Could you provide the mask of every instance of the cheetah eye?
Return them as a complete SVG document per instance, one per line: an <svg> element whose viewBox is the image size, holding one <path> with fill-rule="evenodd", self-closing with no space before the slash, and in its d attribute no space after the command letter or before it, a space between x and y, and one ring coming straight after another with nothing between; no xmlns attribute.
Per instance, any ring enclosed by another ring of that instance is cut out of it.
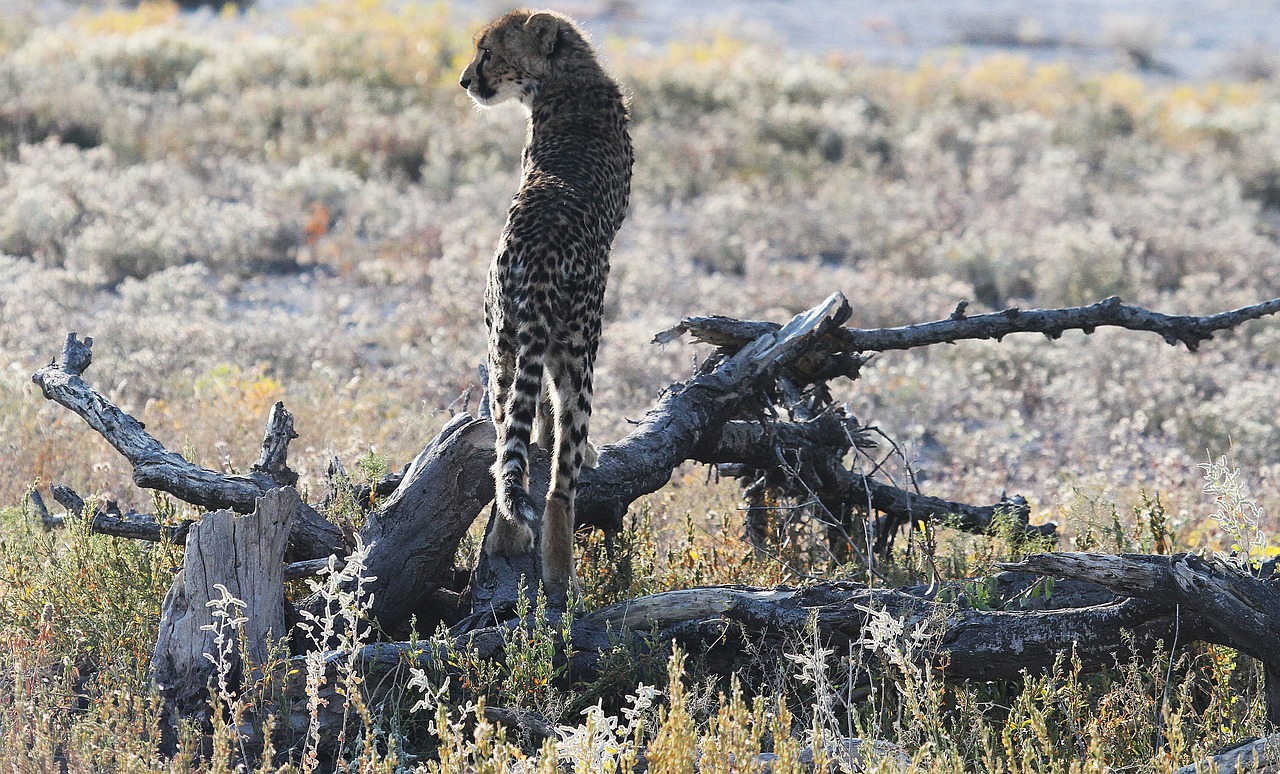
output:
<svg viewBox="0 0 1280 774"><path fill-rule="evenodd" d="M490 58L492 53L491 49L487 48L481 48L481 59L482 63L487 63Z"/></svg>

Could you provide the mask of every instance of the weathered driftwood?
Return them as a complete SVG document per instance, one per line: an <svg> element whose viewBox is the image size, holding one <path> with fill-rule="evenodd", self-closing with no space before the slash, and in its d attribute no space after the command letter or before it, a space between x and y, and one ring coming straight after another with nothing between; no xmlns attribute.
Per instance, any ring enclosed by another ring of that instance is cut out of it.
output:
<svg viewBox="0 0 1280 774"><path fill-rule="evenodd" d="M826 582L798 588L707 587L661 593L628 601L578 617L572 623L568 680L589 681L601 679L602 655L629 633L660 649L675 644L699 654L702 667L724 673L768 667L783 650L807 646L812 621L822 642L839 655L873 654L877 645L865 639L869 616L892 616L909 632L919 627L929 635L918 640L890 642L921 667L947 679L1016 679L1052 668L1059 659L1076 657L1085 669L1094 670L1155 653L1158 644L1206 639L1212 632L1201 616L1169 602L1120 598L1097 585L1069 580L1056 584L1049 598L1028 593L1041 581L1031 574L1008 572L998 576L985 603L1010 610L973 609L960 584L894 589L871 589L852 583ZM407 665L448 673L453 669L446 652L412 650L408 643L380 642L362 647L355 656L370 685L386 674L402 673ZM482 658L501 659L519 621L505 622L455 635L454 648L470 647ZM328 724L342 717L342 697L326 688ZM347 654L333 654L330 664L347 663Z"/></svg>
<svg viewBox="0 0 1280 774"><path fill-rule="evenodd" d="M1021 562L1003 565L1005 569L1033 572L1051 576L1071 578L1099 585L1121 595L1173 605L1184 615L1194 612L1208 626L1208 630L1200 633L1200 638L1229 645L1259 660L1265 668L1268 723L1280 728L1280 610L1280 577L1270 576L1261 580L1243 572L1220 559L1182 553L1171 556L1117 555L1090 553L1033 554Z"/></svg>
<svg viewBox="0 0 1280 774"><path fill-rule="evenodd" d="M68 334L60 361L52 361L33 375L33 382L40 386L45 397L59 403L80 416L110 443L133 466L133 479L138 486L167 492L184 501L209 509L228 508L239 513L248 513L254 510L256 499L270 489L291 483L284 457L288 441L292 436L292 420L281 406L274 409L259 462L249 475L221 474L196 465L167 449L145 430L144 425L118 407L84 382L81 376L92 360L92 337L79 340L73 332ZM307 559L345 553L341 530L301 502L290 539L291 558Z"/></svg>
<svg viewBox="0 0 1280 774"><path fill-rule="evenodd" d="M271 489L260 498L254 512L239 517L228 509L208 514L198 524L192 525L187 539L182 570L176 576L162 606L159 634L152 661L153 682L165 698L167 707L183 716L205 717L209 707L208 685L216 676L215 659L226 659L227 690L237 691L243 679L253 679L254 674L244 675L246 663L255 671L266 665L274 643L287 637L282 560L299 500L294 488ZM227 606L226 612L244 618L239 631L226 620L218 620L210 603L226 599L219 589L244 604ZM228 643L220 650L215 640L220 627Z"/></svg>
<svg viewBox="0 0 1280 774"><path fill-rule="evenodd" d="M671 386L630 436L602 448L597 469L583 471L576 506L580 524L616 531L631 502L664 486L676 466L688 460L711 463L794 497L810 499L831 518L834 542L845 542L855 514L880 513L876 547L885 550L896 527L916 520L952 517L960 528L986 532L1002 512L1012 525L1032 534L1053 535L1054 524L1030 525L1026 503L1015 496L981 507L896 488L844 465L845 452L865 442L855 418L830 403L824 382L834 374L855 374L864 361L854 350L893 349L1022 331L1054 334L1075 326L1087 331L1106 323L1156 332L1193 346L1214 331L1276 310L1275 302L1204 318L1170 317L1109 301L1087 307L964 317L961 309L949 320L881 332L842 328L851 311L841 294L835 294L784 326L711 318L689 318L680 328L721 347L690 380ZM416 614L421 622L457 619L456 576L450 559L460 537L491 495L490 467L492 460L487 424L461 414L406 470L357 495L366 503L375 492L391 492L371 516L364 536L379 577L374 617L392 631ZM80 376L91 358L90 342L69 335L62 359L33 376L48 396L77 412L134 464L136 482L158 486L191 503L246 511L263 491L296 478L285 462L288 441L295 435L290 415L278 404L273 410L260 459L248 476L225 475L197 467L165 449L135 421L85 384ZM516 578L538 576L531 562L500 563L496 574L485 564L472 580L473 608L500 613L511 605ZM343 552L341 531L304 504L295 520L289 559L304 560ZM779 406L794 416L790 423L769 418ZM535 463L533 489L546 473Z"/></svg>
<svg viewBox="0 0 1280 774"><path fill-rule="evenodd" d="M953 514L966 529L987 530L1002 512L1027 532L1052 533L1053 525L1031 526L1025 504L1013 497L991 506L971 506L897 489L846 466L846 453L865 444L861 426L846 410L833 404L825 380L857 374L867 352L1034 330L1053 337L1068 329L1113 325L1155 332L1193 348L1214 332L1280 309L1280 300L1205 318L1169 317L1108 301L1088 307L965 317L961 308L947 321L880 331L848 330L849 304L837 293L782 327L737 321L686 321L681 326L719 347L690 380L672 385L629 437L601 449L597 468L583 472L576 504L580 523L616 531L632 501L662 487L685 460L712 463L795 497L810 497L842 529L853 511L884 513L889 525ZM1025 670L1042 670L1069 653L1091 669L1167 644L1203 640L1233 645L1265 661L1271 679L1276 647L1263 641L1278 615L1271 586L1190 557L1161 571L1159 559L1128 566L1122 589L1101 574L1033 558L1020 569L1080 576L1056 585L1051 603L1004 611L1005 603L1030 600L1031 575L1005 573L989 610L968 606L958 586L885 590L829 582L798 589L702 588L645 597L579 617L571 629L570 679L599 677L600 657L625 630L701 652L710 668L735 669L761 652L776 652L816 623L819 636L838 651L851 652L864 645L869 616L883 615L933 631L932 646L910 654L922 665L957 679L1018 678ZM361 499L375 505L364 530L374 618L385 632L401 632L412 615L422 627L474 613L454 628L456 642L474 647L481 656L500 657L515 623L508 619L517 577L538 577L530 556L512 562L483 562L471 579L452 566L458 541L492 495L493 434L489 422L459 414L402 474L377 483ZM248 476L225 475L195 466L161 445L138 423L80 379L91 358L89 339L81 341L69 335L62 358L33 375L47 397L78 413L132 463L135 481L203 506L252 512L258 499L296 478L286 462L293 421L280 404L273 410L261 455ZM344 551L341 530L293 498L288 558L306 560ZM185 667L177 667L173 613L156 654L157 680L171 696L194 696L207 685L193 646L185 649ZM361 667L374 671L401 666L410 656L404 643L375 643L357 653ZM177 611L193 575L202 577L189 550L187 572L165 607ZM284 576L283 545L258 563L272 566L271 590ZM278 591L252 591L251 584L226 588L255 606ZM545 459L535 454L531 490L545 485ZM291 578L318 572L315 562L291 565ZM430 651L411 658L448 670ZM179 711L195 711L198 701L172 700ZM192 527L187 546L199 543L202 528ZM1212 597L1220 601L1197 608L1193 598ZM231 515L214 514L205 520L218 525Z"/></svg>
<svg viewBox="0 0 1280 774"><path fill-rule="evenodd" d="M411 463L394 492L371 513L361 535L369 548L365 574L376 579L366 585L374 600L369 614L385 631L400 631L415 614L421 631L429 631L441 620L451 623L449 612L438 607L443 598L432 593L454 580L453 559L459 542L487 502L493 499L493 480L489 470L493 462L494 433L492 425L463 414L456 416ZM319 614L325 601L316 594L303 601L298 607Z"/></svg>

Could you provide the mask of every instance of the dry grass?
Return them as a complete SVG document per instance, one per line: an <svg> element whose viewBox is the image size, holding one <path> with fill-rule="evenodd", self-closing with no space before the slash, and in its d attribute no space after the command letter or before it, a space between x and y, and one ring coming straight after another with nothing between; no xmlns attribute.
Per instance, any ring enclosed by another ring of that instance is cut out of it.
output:
<svg viewBox="0 0 1280 774"><path fill-rule="evenodd" d="M42 400L28 378L73 329L96 340L90 379L170 446L222 470L251 463L270 402L282 398L298 418L292 464L317 494L330 456L350 461L372 450L399 466L426 443L470 384L484 349L478 290L515 181L523 118L516 109L475 113L453 81L468 38L439 8L365 2L316 6L289 18L183 18L164 5L86 15L56 27L0 19L0 501L5 510L2 589L6 657L0 758L23 771L89 759L127 738L105 767L123 772L197 766L189 756L167 764L154 755L155 712L143 678L159 600L175 555L81 534L39 535L19 505L33 483L59 482L149 508L151 497L131 487L128 467L75 417ZM1210 312L1280 295L1280 86L1274 80L1153 88L1125 73L1093 77L1001 56L968 67L943 57L903 72L714 39L686 41L652 55L609 41L608 59L634 97L635 203L614 252L594 431L601 442L620 438L665 385L688 374L696 350L648 345L651 335L689 312L782 319L840 288L855 302L854 325L869 327L945 317L962 298L982 308L1083 303L1114 294L1170 312ZM1158 491L1173 537L1159 547L1229 548L1235 538L1211 518L1197 464L1230 450L1252 484L1252 498L1275 514L1280 480L1280 324L1263 320L1209 343L1195 356L1135 333L1016 339L881 356L841 397L902 444L928 492L986 503L1005 490L1026 494L1039 518L1064 523L1067 545L1154 548L1149 497ZM788 738L852 733L898 741L924 770L1068 770L1067 758L1159 772L1258 726L1255 671L1217 648L1186 652L1171 684L1134 666L1087 678L1069 665L1016 686L941 686L904 673L881 702L821 711L794 671L778 670L786 701L735 703L733 687L694 682L684 700L654 664L636 668L667 693L638 715L587 714L590 692L540 698L592 748L617 756L638 738L668 749L787 751ZM761 562L742 545L738 491L691 468L637 509L636 533L623 543L626 573L589 540L582 561L595 604L692 583L774 583L816 573L853 573L800 552ZM379 717L378 743L351 754L375 769L427 738L442 762L523 770L537 765L474 714L444 708L411 721ZM1011 549L998 539L942 534L939 551L954 574L979 573ZM910 579L918 556L894 570Z"/></svg>

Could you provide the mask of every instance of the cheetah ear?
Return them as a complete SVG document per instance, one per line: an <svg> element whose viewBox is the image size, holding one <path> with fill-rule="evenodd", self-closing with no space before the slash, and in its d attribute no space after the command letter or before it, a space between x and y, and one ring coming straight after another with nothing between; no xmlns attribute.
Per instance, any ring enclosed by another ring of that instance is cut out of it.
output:
<svg viewBox="0 0 1280 774"><path fill-rule="evenodd" d="M524 25L526 30L531 34L538 51L544 56L550 56L555 50L560 24L559 19L549 13L539 12L530 16Z"/></svg>

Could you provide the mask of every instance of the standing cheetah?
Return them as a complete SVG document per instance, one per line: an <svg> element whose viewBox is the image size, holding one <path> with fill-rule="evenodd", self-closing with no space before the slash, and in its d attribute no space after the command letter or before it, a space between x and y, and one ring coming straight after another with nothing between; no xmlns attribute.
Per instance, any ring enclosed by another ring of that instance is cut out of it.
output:
<svg viewBox="0 0 1280 774"><path fill-rule="evenodd" d="M572 20L554 12L517 10L488 25L476 38L476 53L459 82L477 104L485 108L515 97L530 113L529 131L522 157L522 182L515 196L490 269L485 299L492 410L497 431L495 477L498 518L484 546L490 555L513 555L529 550L538 511L526 488L528 451L535 415L540 415L540 438L552 441L554 473L546 501L542 534L542 580L549 599L562 602L575 581L573 564L574 494L581 466L594 466L594 453L588 442L593 367L599 342L610 245L623 220L628 201L633 154L628 129L629 112L620 88L602 68L585 36ZM539 407L542 395L549 399L550 411Z"/></svg>

